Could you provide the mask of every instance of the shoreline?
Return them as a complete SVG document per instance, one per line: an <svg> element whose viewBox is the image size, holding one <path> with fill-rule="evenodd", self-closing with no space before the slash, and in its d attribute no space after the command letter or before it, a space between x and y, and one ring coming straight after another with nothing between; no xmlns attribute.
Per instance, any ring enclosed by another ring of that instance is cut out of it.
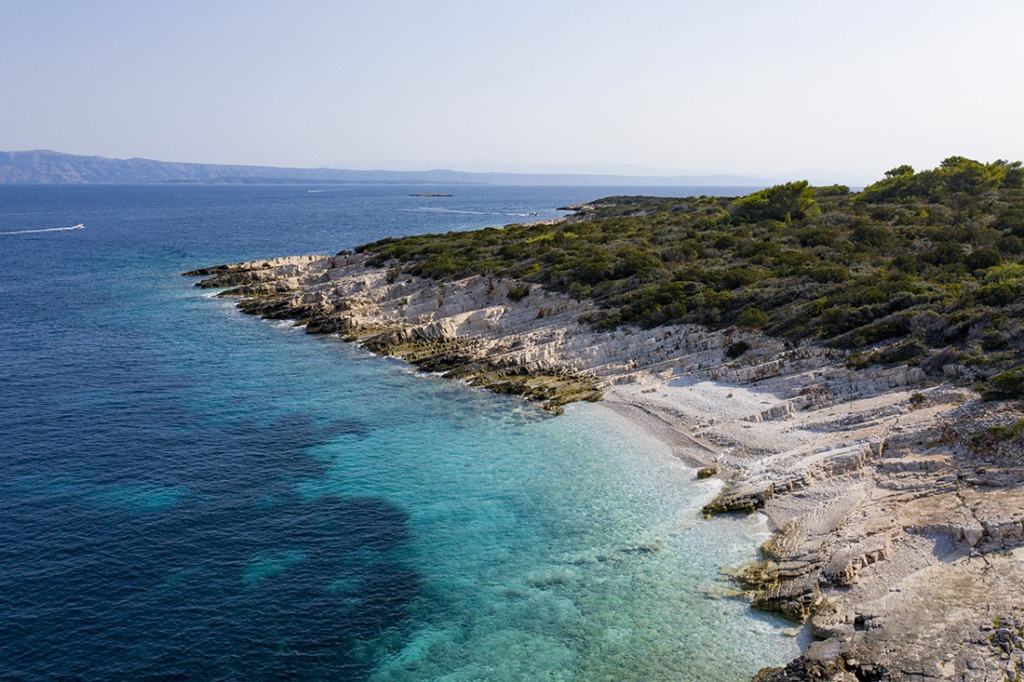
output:
<svg viewBox="0 0 1024 682"><path fill-rule="evenodd" d="M677 458L723 480L723 488L704 514L763 512L772 535L761 547L762 560L747 567L739 578L754 606L809 625L818 640L787 668L762 671L757 680L820 679L996 679L1024 669L1024 497L1024 453L1015 439L979 441L977 433L1024 418L1020 406L981 403L974 393L908 367L847 369L838 352L811 346L794 347L754 333L681 326L596 332L578 322L593 306L528 284L479 276L444 284L367 266L367 257L347 254L276 259L209 268L184 274L209 277L198 285L226 289L217 296L239 298L242 311L267 318L297 320L310 333L336 333L382 354L498 392L522 395L556 412L567 402L604 399L605 405L669 446ZM740 340L750 348L733 359L726 351Z"/></svg>
<svg viewBox="0 0 1024 682"><path fill-rule="evenodd" d="M620 391L611 389L600 404L627 420L639 429L668 446L673 456L681 461L687 466L696 470L711 466L715 463L718 453L691 437L661 414L640 402L632 401Z"/></svg>
<svg viewBox="0 0 1024 682"><path fill-rule="evenodd" d="M729 499L729 490L749 483L765 460L775 460L768 484L788 483L799 472L802 483L768 496L757 507L772 534L761 548L763 560L745 568L738 578L756 608L779 612L796 623L807 623L815 639L803 655L784 669L766 669L756 680L945 679L954 669L961 672L955 679L1014 679L1021 666L1020 644L1024 623L1020 585L1024 583L1024 554L1019 533L1024 472L1003 470L1001 485L967 478L969 452L950 443L949 425L956 417L983 420L985 410L967 390L932 387L933 404L911 406L912 392L882 393L845 412L829 406L832 425L815 414L788 414L779 423L747 422L741 414L756 406L775 408L785 403L772 393L731 384L681 380L617 386L609 391L605 405L666 444L690 467L715 467L725 486L718 499ZM794 468L784 467L785 447L797 442L804 453L841 452L853 440L866 454L847 470L823 470L809 477L801 468L808 456L799 457ZM877 423L861 419L899 407ZM716 452L706 446L703 439L714 438L722 447ZM973 467L974 476L996 473L985 467ZM910 450L911 443L925 445L920 455ZM793 435L813 425L813 433ZM723 510L704 508L708 516ZM726 401L740 403L723 410Z"/></svg>

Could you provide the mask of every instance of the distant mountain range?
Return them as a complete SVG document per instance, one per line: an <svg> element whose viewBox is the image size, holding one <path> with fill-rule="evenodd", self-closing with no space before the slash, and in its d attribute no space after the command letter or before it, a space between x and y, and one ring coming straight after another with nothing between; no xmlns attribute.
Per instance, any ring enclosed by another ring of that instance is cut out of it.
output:
<svg viewBox="0 0 1024 682"><path fill-rule="evenodd" d="M140 158L122 159L67 154L45 150L0 152L0 184L140 184L163 183L248 184L379 184L383 183L435 185L439 184L615 186L708 186L763 187L772 183L764 177L739 175L636 176L632 175L576 174L487 173L444 170L413 171L351 170L324 168L309 169L165 162Z"/></svg>

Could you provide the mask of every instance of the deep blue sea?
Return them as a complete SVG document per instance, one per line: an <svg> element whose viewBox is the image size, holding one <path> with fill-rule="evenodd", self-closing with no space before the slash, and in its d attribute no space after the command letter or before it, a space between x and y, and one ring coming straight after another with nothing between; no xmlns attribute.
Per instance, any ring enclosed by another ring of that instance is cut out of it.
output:
<svg viewBox="0 0 1024 682"><path fill-rule="evenodd" d="M573 405L554 419L519 401L430 376L331 337L312 337L293 327L243 315L178 274L191 268L260 257L336 251L387 236L466 229L553 217L558 206L639 190L615 188L430 187L453 197L412 197L423 188L388 186L307 187L303 186L0 186L0 485L0 679L396 680L743 680L764 665L784 663L799 651L780 621L752 613L742 600L722 596L732 587L719 572L753 559L764 531L755 518L702 520L698 511L716 489L601 405ZM81 224L85 229L40 231Z"/></svg>

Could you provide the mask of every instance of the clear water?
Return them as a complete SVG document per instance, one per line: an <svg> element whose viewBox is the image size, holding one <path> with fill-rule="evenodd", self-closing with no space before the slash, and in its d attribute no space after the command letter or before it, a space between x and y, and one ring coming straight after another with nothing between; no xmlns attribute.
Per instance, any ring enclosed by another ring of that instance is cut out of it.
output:
<svg viewBox="0 0 1024 682"><path fill-rule="evenodd" d="M558 215L554 207L625 191L614 188L430 188L455 197L411 197L409 187L356 186L311 193L304 187L0 187L0 233L0 253L0 679L197 679L474 680L738 680L797 655L799 646L780 622L753 613L740 601L721 597L720 569L753 559L761 530L754 519L700 520L699 508L715 492L653 441L598 405L575 405L553 419L518 401L423 375L339 341L241 315L228 303L210 298L177 272L214 263L297 253L329 253L389 235L465 229ZM83 231L24 232L85 223Z"/></svg>

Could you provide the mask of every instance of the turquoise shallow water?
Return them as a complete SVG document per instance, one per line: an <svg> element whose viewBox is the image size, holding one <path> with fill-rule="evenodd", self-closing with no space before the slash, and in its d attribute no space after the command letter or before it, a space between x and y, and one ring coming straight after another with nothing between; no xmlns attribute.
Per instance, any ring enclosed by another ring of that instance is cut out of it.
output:
<svg viewBox="0 0 1024 682"><path fill-rule="evenodd" d="M306 501L333 495L386 499L408 513L409 541L392 560L414 566L422 585L409 606L410 628L367 643L363 655L377 662L372 680L455 680L602 679L617 680L744 679L763 664L783 662L797 653L797 642L782 633L780 622L752 615L743 602L717 596L730 587L716 571L752 560L763 530L755 519L702 520L698 510L714 493L714 483L701 483L661 445L600 405L572 405L562 417L551 418L522 403L433 377L416 375L398 361L382 360L333 339L312 339L279 325L243 320L307 347L306 357L289 356L308 369L323 361L320 376L347 375L341 382L282 400L288 411L312 412L319 401L345 406L344 419L373 427L341 435L308 448L305 454L326 465L321 475L295 481L295 488ZM292 546L252 559L246 575L271 575L303 560L302 549ZM328 588L344 595L358 595L364 587L358 579L343 575ZM280 387L280 376L266 379Z"/></svg>
<svg viewBox="0 0 1024 682"><path fill-rule="evenodd" d="M207 679L270 678L404 680L738 680L797 655L799 643L783 633L784 623L751 613L742 601L717 596L727 588L718 570L753 559L761 531L755 519L700 520L699 509L714 491L652 440L600 405L574 405L554 419L518 401L429 376L332 338L311 337L289 326L246 317L177 276L181 270L228 260L302 252L327 252L391 234L509 222L517 214L557 215L553 207L614 192L589 189L455 189L456 203L441 207L408 196L408 188L348 188L331 198L299 188L165 188L0 188L0 232L86 223L86 230L0 237L0 372L0 429L5 435L0 478L0 677L29 679L176 676Z"/></svg>

